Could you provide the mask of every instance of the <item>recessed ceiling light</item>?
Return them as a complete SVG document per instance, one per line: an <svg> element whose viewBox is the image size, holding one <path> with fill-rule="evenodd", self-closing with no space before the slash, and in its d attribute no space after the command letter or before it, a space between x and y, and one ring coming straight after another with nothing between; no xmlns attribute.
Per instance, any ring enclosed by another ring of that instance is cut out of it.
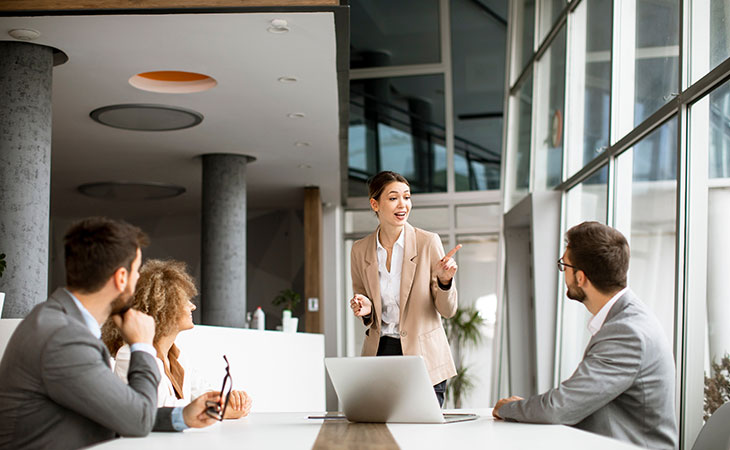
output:
<svg viewBox="0 0 730 450"><path fill-rule="evenodd" d="M164 105L144 104L120 104L107 106L96 109L90 113L92 119L102 124L117 128L140 131L165 131L178 130L192 127L202 123L203 115L195 111L183 108Z"/></svg>
<svg viewBox="0 0 730 450"><path fill-rule="evenodd" d="M298 78L293 76L284 76L278 78L278 81L282 83L294 83L298 81Z"/></svg>
<svg viewBox="0 0 730 450"><path fill-rule="evenodd" d="M291 113L287 114L288 119L289 118L296 119L304 118L306 114L299 112L295 113Z"/></svg>
<svg viewBox="0 0 730 450"><path fill-rule="evenodd" d="M13 29L8 32L9 35L15 39L23 41L31 41L37 39L41 33L36 30L30 29Z"/></svg>
<svg viewBox="0 0 730 450"><path fill-rule="evenodd" d="M87 183L79 186L77 190L81 193L90 197L98 198L109 200L134 201L162 199L175 197L183 194L186 190L184 187L165 183L153 182L106 181L106 182Z"/></svg>
<svg viewBox="0 0 730 450"><path fill-rule="evenodd" d="M307 164L300 164L299 163L298 168L303 169L311 169L312 167L311 165Z"/></svg>
<svg viewBox="0 0 730 450"><path fill-rule="evenodd" d="M311 143L302 141L297 141L293 144L297 147L309 147Z"/></svg>
<svg viewBox="0 0 730 450"><path fill-rule="evenodd" d="M147 91L162 93L191 93L204 91L217 86L217 81L208 75L198 73L181 71L154 71L136 74L129 79L129 83L136 88Z"/></svg>
<svg viewBox="0 0 730 450"><path fill-rule="evenodd" d="M270 32L278 34L285 33L289 31L288 22L284 19L274 19L270 21L270 25L267 30Z"/></svg>

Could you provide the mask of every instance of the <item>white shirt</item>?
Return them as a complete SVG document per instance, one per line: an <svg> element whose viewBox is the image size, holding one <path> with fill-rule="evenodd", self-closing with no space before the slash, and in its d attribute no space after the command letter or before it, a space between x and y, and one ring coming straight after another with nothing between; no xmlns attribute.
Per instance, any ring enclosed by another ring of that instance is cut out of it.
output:
<svg viewBox="0 0 730 450"><path fill-rule="evenodd" d="M382 305L381 318L381 336L389 336L399 338L400 298L400 293L401 275L404 252L404 233L403 230L393 246L390 267L390 271L387 270L387 251L382 245L379 239L379 232L376 236L377 240L377 253L379 272L380 292Z"/></svg>
<svg viewBox="0 0 730 450"><path fill-rule="evenodd" d="M185 371L185 375L183 379L182 391L183 399L177 399L172 383L165 373L163 362L160 358L155 357L161 376L160 382L158 386L158 407L166 407L185 406L200 395L213 389L205 383L205 380L188 364L182 352L177 359ZM126 383L128 383L127 376L131 356L129 346L125 344L118 351L116 357L116 364L114 370L115 374Z"/></svg>
<svg viewBox="0 0 730 450"><path fill-rule="evenodd" d="M84 306L69 290L64 288L66 292L72 299L79 309L86 324L91 333L98 339L100 339L102 333L100 325L93 316ZM143 343L137 343L132 345L131 351L144 351L154 356L156 355L156 351L151 344Z"/></svg>
<svg viewBox="0 0 730 450"><path fill-rule="evenodd" d="M590 333L594 336L598 332L602 326L611 308L615 303L629 288L625 287L611 298L588 323L588 329Z"/></svg>

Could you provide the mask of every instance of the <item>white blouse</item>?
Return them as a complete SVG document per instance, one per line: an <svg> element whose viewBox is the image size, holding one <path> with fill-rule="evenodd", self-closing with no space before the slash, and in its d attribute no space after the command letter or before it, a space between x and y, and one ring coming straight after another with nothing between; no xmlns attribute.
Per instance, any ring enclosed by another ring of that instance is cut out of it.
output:
<svg viewBox="0 0 730 450"><path fill-rule="evenodd" d="M377 254L379 270L379 279L381 300L382 304L381 319L381 336L387 336L399 338L400 300L400 290L402 266L404 253L404 234L401 230L400 236L393 246L390 268L390 271L387 270L387 251L382 245L379 239L379 232L376 236L377 240Z"/></svg>
<svg viewBox="0 0 730 450"><path fill-rule="evenodd" d="M185 371L182 389L183 399L177 399L172 383L165 373L162 359L155 357L161 375L161 379L158 388L158 407L166 407L185 406L200 395L208 391L212 390L198 374L188 365L182 351L177 359ZM128 383L127 377L130 361L131 354L129 346L125 344L118 351L115 359L114 372L119 377L126 383Z"/></svg>

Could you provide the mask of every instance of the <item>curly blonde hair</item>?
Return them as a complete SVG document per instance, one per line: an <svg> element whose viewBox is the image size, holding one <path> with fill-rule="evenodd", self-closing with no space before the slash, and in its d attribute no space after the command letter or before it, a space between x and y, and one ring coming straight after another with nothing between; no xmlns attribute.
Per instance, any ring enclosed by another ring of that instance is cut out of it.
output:
<svg viewBox="0 0 730 450"><path fill-rule="evenodd" d="M171 334L175 331L181 312L188 301L196 296L198 292L193 279L187 272L185 263L173 260L157 260L153 259L148 261L139 269L140 276L137 283L132 308L136 309L153 317L155 321L155 332L154 343L156 344L160 337ZM110 317L102 328L102 339L112 355L115 355L124 343L120 333Z"/></svg>

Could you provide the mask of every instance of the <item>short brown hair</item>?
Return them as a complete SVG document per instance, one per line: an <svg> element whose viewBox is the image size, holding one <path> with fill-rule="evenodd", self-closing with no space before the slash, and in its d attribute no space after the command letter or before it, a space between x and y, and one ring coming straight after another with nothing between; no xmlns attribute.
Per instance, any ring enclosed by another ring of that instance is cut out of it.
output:
<svg viewBox="0 0 730 450"><path fill-rule="evenodd" d="M187 301L196 296L198 292L193 279L187 272L185 263L173 260L160 260L150 259L140 269L140 277L137 284L132 308L136 309L153 317L155 321L155 331L154 342L157 343L160 337L171 334L175 329L181 312ZM122 336L109 318L103 327L102 338L113 356L123 344Z"/></svg>
<svg viewBox="0 0 730 450"><path fill-rule="evenodd" d="M137 254L137 249L144 247L148 244L148 239L145 233L139 228L121 220L114 220L103 217L93 217L84 219L72 226L66 234L64 240L66 279L67 287L86 293L96 292L102 288L113 274L121 267L131 270L131 266Z"/></svg>
<svg viewBox="0 0 730 450"><path fill-rule="evenodd" d="M627 240L618 230L595 221L588 221L575 226L568 230L566 234L566 245L570 252L570 261L576 270L582 270L596 289L603 293L609 293L615 290L625 288L627 284L627 274L629 266L630 252Z"/></svg>
<svg viewBox="0 0 730 450"><path fill-rule="evenodd" d="M398 173L390 171L383 171L373 176L368 182L369 197L378 200L387 185L392 182L400 182L409 186L407 179Z"/></svg>

